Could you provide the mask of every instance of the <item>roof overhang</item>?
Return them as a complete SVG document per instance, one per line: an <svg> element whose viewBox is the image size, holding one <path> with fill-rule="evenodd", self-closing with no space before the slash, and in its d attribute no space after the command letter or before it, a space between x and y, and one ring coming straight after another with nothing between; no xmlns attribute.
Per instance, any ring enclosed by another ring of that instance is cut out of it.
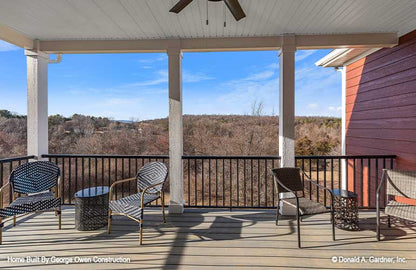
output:
<svg viewBox="0 0 416 270"><path fill-rule="evenodd" d="M341 67L348 64L356 61L382 48L382 46L377 48L351 48L335 49L315 63L316 66L328 67L332 67L336 68Z"/></svg>

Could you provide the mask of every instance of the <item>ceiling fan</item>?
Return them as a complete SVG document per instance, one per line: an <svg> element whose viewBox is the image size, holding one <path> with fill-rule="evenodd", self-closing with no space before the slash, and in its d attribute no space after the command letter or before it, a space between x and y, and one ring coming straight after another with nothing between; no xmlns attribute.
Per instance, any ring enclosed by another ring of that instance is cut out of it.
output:
<svg viewBox="0 0 416 270"><path fill-rule="evenodd" d="M206 1L216 2L223 1L226 5L236 20L237 21L241 20L242 18L246 17L246 15L243 10L238 0L208 0ZM177 14L182 11L185 7L189 5L193 0L179 0L179 2L173 7L169 10L170 12L177 13Z"/></svg>

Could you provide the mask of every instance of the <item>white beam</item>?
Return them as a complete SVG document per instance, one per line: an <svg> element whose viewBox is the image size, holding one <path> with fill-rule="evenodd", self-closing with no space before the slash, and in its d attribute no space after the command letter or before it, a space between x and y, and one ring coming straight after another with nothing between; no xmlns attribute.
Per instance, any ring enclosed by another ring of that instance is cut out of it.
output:
<svg viewBox="0 0 416 270"><path fill-rule="evenodd" d="M281 167L295 167L295 131L294 127L295 117L295 53L296 49L294 45L294 36L287 36L284 40L279 56L280 60L279 65L280 76L279 95L279 154L281 158L280 163Z"/></svg>
<svg viewBox="0 0 416 270"><path fill-rule="evenodd" d="M183 51L222 51L279 50L284 36L254 37L238 37L216 38L154 39L130 40L61 40L41 41L39 49L48 53L112 53L135 52L166 52L172 42L179 43L179 48ZM397 45L398 40L396 33L372 33L368 34L352 34L330 35L300 35L294 36L294 45L299 49L345 48L362 48L385 47L391 47Z"/></svg>
<svg viewBox="0 0 416 270"><path fill-rule="evenodd" d="M41 155L48 153L48 62L49 58L47 54L26 50L25 53L27 57L27 154L36 156L37 159L40 159Z"/></svg>
<svg viewBox="0 0 416 270"><path fill-rule="evenodd" d="M182 54L180 49L176 46L168 49L169 86L169 164L170 186L170 193L169 214L178 214L183 213L184 208L183 173L182 157L183 155L183 134L182 99L182 85L181 64Z"/></svg>
<svg viewBox="0 0 416 270"><path fill-rule="evenodd" d="M0 25L0 39L20 47L27 49L33 49L34 47L34 42L33 40L18 32L6 26L2 25Z"/></svg>

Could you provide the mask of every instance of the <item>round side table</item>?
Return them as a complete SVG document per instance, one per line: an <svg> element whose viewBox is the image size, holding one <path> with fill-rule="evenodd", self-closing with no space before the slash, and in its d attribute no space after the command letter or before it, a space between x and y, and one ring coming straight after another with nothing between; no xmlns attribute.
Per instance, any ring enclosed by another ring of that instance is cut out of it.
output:
<svg viewBox="0 0 416 270"><path fill-rule="evenodd" d="M348 230L359 230L358 222L359 218L358 213L358 205L357 194L346 190L335 189L331 191L334 195L334 214L335 224L338 228Z"/></svg>
<svg viewBox="0 0 416 270"><path fill-rule="evenodd" d="M94 230L98 229L107 225L108 220L109 198L109 187L103 186L99 186L97 187L87 188L79 191L75 193L75 226L77 230L82 231L87 231Z"/></svg>

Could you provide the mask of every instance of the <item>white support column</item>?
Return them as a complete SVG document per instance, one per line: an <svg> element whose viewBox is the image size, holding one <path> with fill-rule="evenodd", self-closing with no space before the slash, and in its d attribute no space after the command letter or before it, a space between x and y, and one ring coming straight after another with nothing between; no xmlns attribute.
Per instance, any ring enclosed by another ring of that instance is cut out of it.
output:
<svg viewBox="0 0 416 270"><path fill-rule="evenodd" d="M294 126L295 120L295 53L296 49L295 44L295 36L285 36L283 42L279 56L280 60L279 67L280 74L279 107L279 154L281 158L280 163L281 167L295 167L295 130Z"/></svg>
<svg viewBox="0 0 416 270"><path fill-rule="evenodd" d="M279 78L280 82L279 87L279 155L281 158L280 163L280 167L295 167L295 126L294 128L295 120L295 54L296 50L295 43L295 36L286 36L283 38L283 42L279 56L279 70L280 74ZM296 215L296 211L290 206L285 205L281 201L280 210L280 214L285 215ZM280 194L281 198L288 198L293 197L293 194L287 193Z"/></svg>
<svg viewBox="0 0 416 270"><path fill-rule="evenodd" d="M341 71L342 77L342 125L341 144L341 153L342 155L346 155L346 140L345 142L346 134L346 66L344 66L344 67L337 70ZM346 176L347 172L346 168L347 164L345 159L341 159L341 185L342 189L346 190L347 189Z"/></svg>
<svg viewBox="0 0 416 270"><path fill-rule="evenodd" d="M25 54L27 57L27 154L36 156L37 159L41 159L41 154L48 154L48 64L49 56L45 53L26 50Z"/></svg>
<svg viewBox="0 0 416 270"><path fill-rule="evenodd" d="M181 64L182 54L179 47L177 47L168 49L169 83L169 164L170 186L170 193L169 214L180 214L184 212L183 185L183 167L182 163L183 149L183 130L182 107L182 85Z"/></svg>

